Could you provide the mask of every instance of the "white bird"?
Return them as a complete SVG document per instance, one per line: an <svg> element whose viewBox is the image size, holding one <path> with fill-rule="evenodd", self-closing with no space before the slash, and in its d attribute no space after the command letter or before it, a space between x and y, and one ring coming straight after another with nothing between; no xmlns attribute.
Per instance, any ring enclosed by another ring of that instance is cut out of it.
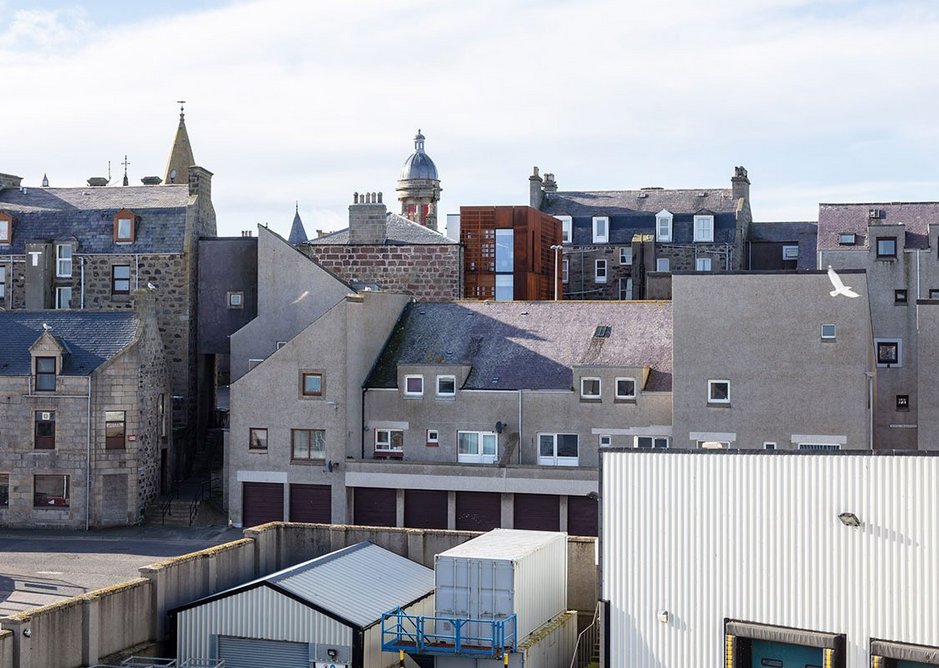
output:
<svg viewBox="0 0 939 668"><path fill-rule="evenodd" d="M147 289L150 291L154 291L156 290L156 286L151 282L148 282L147 285Z"/></svg>
<svg viewBox="0 0 939 668"><path fill-rule="evenodd" d="M52 329L52 327L46 323L44 322L43 321L42 326L43 330L47 331L51 331Z"/></svg>
<svg viewBox="0 0 939 668"><path fill-rule="evenodd" d="M853 291L851 287L845 285L839 276L832 267L830 264L828 267L828 276L835 290L830 291L830 295L834 297L841 295L851 298L855 298L859 297L859 294Z"/></svg>

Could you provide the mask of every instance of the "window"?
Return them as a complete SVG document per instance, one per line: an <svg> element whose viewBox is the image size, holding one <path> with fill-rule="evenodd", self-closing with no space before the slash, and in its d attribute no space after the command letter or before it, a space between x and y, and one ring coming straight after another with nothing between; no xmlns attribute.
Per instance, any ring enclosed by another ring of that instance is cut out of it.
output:
<svg viewBox="0 0 939 668"><path fill-rule="evenodd" d="M35 391L54 391L56 388L56 357L36 357L35 366Z"/></svg>
<svg viewBox="0 0 939 668"><path fill-rule="evenodd" d="M767 450L775 450L777 446L776 442L768 442L768 441L763 443L764 449Z"/></svg>
<svg viewBox="0 0 939 668"><path fill-rule="evenodd" d="M608 243L609 223L609 218L604 216L595 216L593 219L593 243Z"/></svg>
<svg viewBox="0 0 939 668"><path fill-rule="evenodd" d="M113 240L118 243L132 243L135 239L135 216L129 210L123 210L115 216L113 231Z"/></svg>
<svg viewBox="0 0 939 668"><path fill-rule="evenodd" d="M730 442L724 441L706 440L699 440L695 442L698 449L730 449Z"/></svg>
<svg viewBox="0 0 939 668"><path fill-rule="evenodd" d="M578 436L574 434L539 434L539 465L568 466L578 466Z"/></svg>
<svg viewBox="0 0 939 668"><path fill-rule="evenodd" d="M287 341L276 341L275 346L275 351L279 350L285 346L287 345Z"/></svg>
<svg viewBox="0 0 939 668"><path fill-rule="evenodd" d="M821 340L834 340L836 337L836 324L821 324Z"/></svg>
<svg viewBox="0 0 939 668"><path fill-rule="evenodd" d="M426 432L426 447L439 447L439 434L438 430L432 429L428 429Z"/></svg>
<svg viewBox="0 0 939 668"><path fill-rule="evenodd" d="M56 300L55 305L56 309L70 309L71 305L72 291L71 287L56 287Z"/></svg>
<svg viewBox="0 0 939 668"><path fill-rule="evenodd" d="M896 395L896 411L907 412L910 410L910 406L909 395Z"/></svg>
<svg viewBox="0 0 939 668"><path fill-rule="evenodd" d="M876 363L878 367L902 367L902 342L898 339L889 339L875 338Z"/></svg>
<svg viewBox="0 0 939 668"><path fill-rule="evenodd" d="M939 289L930 289L928 293L929 295L929 299L933 300L935 299L939 299Z"/></svg>
<svg viewBox="0 0 939 668"><path fill-rule="evenodd" d="M612 437L609 435L599 435L598 440L598 445L601 447L607 447L612 445Z"/></svg>
<svg viewBox="0 0 939 668"><path fill-rule="evenodd" d="M0 474L0 507L7 507L9 504L9 474Z"/></svg>
<svg viewBox="0 0 939 668"><path fill-rule="evenodd" d="M417 397L423 397L423 375L406 375L404 378L404 396Z"/></svg>
<svg viewBox="0 0 939 668"><path fill-rule="evenodd" d="M494 297L496 301L512 301L514 298L514 276L511 274L495 274L495 292Z"/></svg>
<svg viewBox="0 0 939 668"><path fill-rule="evenodd" d="M34 415L34 449L55 449L55 411L36 411Z"/></svg>
<svg viewBox="0 0 939 668"><path fill-rule="evenodd" d="M633 278L619 278L619 300L632 300L633 296Z"/></svg>
<svg viewBox="0 0 939 668"><path fill-rule="evenodd" d="M382 429L375 429L375 450L376 454L380 453L398 455L403 454L403 436L404 432L402 430Z"/></svg>
<svg viewBox="0 0 939 668"><path fill-rule="evenodd" d="M615 398L618 400L635 400L636 396L636 381L632 378L621 377L615 379Z"/></svg>
<svg viewBox="0 0 939 668"><path fill-rule="evenodd" d="M879 259L896 258L896 237L877 237L876 257Z"/></svg>
<svg viewBox="0 0 939 668"><path fill-rule="evenodd" d="M714 215L694 215L694 236L693 240L696 242L713 242L714 238Z"/></svg>
<svg viewBox="0 0 939 668"><path fill-rule="evenodd" d="M33 479L34 481L34 507L69 507L69 476L65 475L35 475Z"/></svg>
<svg viewBox="0 0 939 668"><path fill-rule="evenodd" d="M124 449L126 446L125 438L126 430L126 415L125 411L105 411L105 445L106 449Z"/></svg>
<svg viewBox="0 0 939 668"><path fill-rule="evenodd" d="M492 432L480 432L458 431L457 435L458 449L458 463L495 463L497 454L497 435Z"/></svg>
<svg viewBox="0 0 939 668"><path fill-rule="evenodd" d="M841 446L837 444L822 444L800 443L798 446L799 450L810 451L836 451L841 449Z"/></svg>
<svg viewBox="0 0 939 668"><path fill-rule="evenodd" d="M5 297L6 275L6 267L0 266L0 299L3 299Z"/></svg>
<svg viewBox="0 0 939 668"><path fill-rule="evenodd" d="M595 260L595 283L607 283L607 260Z"/></svg>
<svg viewBox="0 0 939 668"><path fill-rule="evenodd" d="M160 429L160 434L161 438L166 438L166 428L167 424L165 403L166 395L162 392L159 396L159 407Z"/></svg>
<svg viewBox="0 0 939 668"><path fill-rule="evenodd" d="M126 295L130 294L130 281L131 273L129 265L112 265L111 270L111 291L112 295Z"/></svg>
<svg viewBox="0 0 939 668"><path fill-rule="evenodd" d="M56 244L56 276L62 278L71 278L72 274L72 248L71 244Z"/></svg>
<svg viewBox="0 0 939 668"><path fill-rule="evenodd" d="M441 375L436 377L437 383L437 388L436 393L438 397L455 397L455 376L449 375Z"/></svg>
<svg viewBox="0 0 939 668"><path fill-rule="evenodd" d="M632 265L633 261L633 250L631 246L626 247L622 247L620 250L620 265Z"/></svg>
<svg viewBox="0 0 939 668"><path fill-rule="evenodd" d="M0 213L0 244L12 244L12 217L8 214Z"/></svg>
<svg viewBox="0 0 939 668"><path fill-rule="evenodd" d="M294 461L310 461L325 460L325 430L291 429L291 459Z"/></svg>
<svg viewBox="0 0 939 668"><path fill-rule="evenodd" d="M798 260L799 254L799 249L798 245L784 245L782 248L782 257L783 261L791 261Z"/></svg>
<svg viewBox="0 0 939 668"><path fill-rule="evenodd" d="M707 272L711 271L711 258L696 258L695 263L696 267L696 271Z"/></svg>
<svg viewBox="0 0 939 668"><path fill-rule="evenodd" d="M656 215L656 241L661 242L672 242L672 227L673 217L671 213L666 210L663 210Z"/></svg>
<svg viewBox="0 0 939 668"><path fill-rule="evenodd" d="M555 216L561 221L562 227L562 243L571 243L572 237L572 216L562 215L560 216Z"/></svg>
<svg viewBox="0 0 939 668"><path fill-rule="evenodd" d="M856 245L856 233L840 233L838 239L839 245Z"/></svg>
<svg viewBox="0 0 939 668"><path fill-rule="evenodd" d="M514 230L510 228L508 229L495 229L495 271L498 273L506 272L511 273L514 268Z"/></svg>
<svg viewBox="0 0 939 668"><path fill-rule="evenodd" d="M248 371L252 370L265 360L258 358L248 358Z"/></svg>
<svg viewBox="0 0 939 668"><path fill-rule="evenodd" d="M267 428L249 428L249 450L268 450L268 432Z"/></svg>
<svg viewBox="0 0 939 668"><path fill-rule="evenodd" d="M585 399L601 399L601 379L596 377L585 377L581 379L581 397Z"/></svg>
<svg viewBox="0 0 939 668"><path fill-rule="evenodd" d="M670 272L670 262L668 258L660 258L656 260L656 272Z"/></svg>
<svg viewBox="0 0 939 668"><path fill-rule="evenodd" d="M566 285L569 281L569 261L566 259L562 259L562 283Z"/></svg>
<svg viewBox="0 0 939 668"><path fill-rule="evenodd" d="M895 304L908 304L908 291L905 289L898 289L894 291L895 293Z"/></svg>
<svg viewBox="0 0 939 668"><path fill-rule="evenodd" d="M244 305L244 295L242 291L229 291L227 294L227 307L230 309L242 309Z"/></svg>
<svg viewBox="0 0 939 668"><path fill-rule="evenodd" d="M307 397L319 397L323 396L323 379L321 373L301 372L301 386L302 396Z"/></svg>
<svg viewBox="0 0 939 668"><path fill-rule="evenodd" d="M660 436L635 436L634 448L647 448L662 449L668 447L668 437Z"/></svg>
<svg viewBox="0 0 939 668"><path fill-rule="evenodd" d="M708 380L708 402L712 404L730 404L730 384L729 380Z"/></svg>

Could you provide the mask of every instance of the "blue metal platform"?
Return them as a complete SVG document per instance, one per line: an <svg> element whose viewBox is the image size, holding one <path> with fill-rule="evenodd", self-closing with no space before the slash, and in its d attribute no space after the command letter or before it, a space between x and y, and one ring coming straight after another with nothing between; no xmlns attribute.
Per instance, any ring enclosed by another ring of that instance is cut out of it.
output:
<svg viewBox="0 0 939 668"><path fill-rule="evenodd" d="M408 653L438 655L461 655L498 658L507 652L515 651L517 647L517 620L516 615L498 619L469 619L409 615L400 608L382 614L382 651L404 651Z"/></svg>

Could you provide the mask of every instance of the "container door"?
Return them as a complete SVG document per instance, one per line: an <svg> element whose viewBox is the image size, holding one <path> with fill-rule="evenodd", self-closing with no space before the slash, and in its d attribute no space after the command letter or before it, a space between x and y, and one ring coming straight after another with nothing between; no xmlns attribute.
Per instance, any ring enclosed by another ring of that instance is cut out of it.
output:
<svg viewBox="0 0 939 668"><path fill-rule="evenodd" d="M224 668L256 668L260 666L267 668L309 668L311 664L310 658L309 645L305 643L219 636L218 641L218 659L224 660Z"/></svg>
<svg viewBox="0 0 939 668"><path fill-rule="evenodd" d="M243 527L250 527L274 521L284 521L284 488L282 484L271 483L243 482Z"/></svg>
<svg viewBox="0 0 939 668"><path fill-rule="evenodd" d="M355 525L376 526L385 526L392 527L396 526L397 513L396 489L374 488L354 488L354 521Z"/></svg>
<svg viewBox="0 0 939 668"><path fill-rule="evenodd" d="M327 485L290 484L290 522L328 523L332 522L331 511L331 487Z"/></svg>
<svg viewBox="0 0 939 668"><path fill-rule="evenodd" d="M405 509L404 526L410 528L437 529L448 529L448 495L447 491L425 490L405 490Z"/></svg>

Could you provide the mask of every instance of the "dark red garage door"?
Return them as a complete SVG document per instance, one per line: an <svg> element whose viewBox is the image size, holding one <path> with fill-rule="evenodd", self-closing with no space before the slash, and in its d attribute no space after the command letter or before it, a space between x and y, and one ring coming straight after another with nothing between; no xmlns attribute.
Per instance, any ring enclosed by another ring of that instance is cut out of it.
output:
<svg viewBox="0 0 939 668"><path fill-rule="evenodd" d="M243 482L243 527L250 527L274 521L283 521L284 485L277 483Z"/></svg>
<svg viewBox="0 0 939 668"><path fill-rule="evenodd" d="M409 528L448 529L448 491L422 490L405 490L405 509L404 526Z"/></svg>
<svg viewBox="0 0 939 668"><path fill-rule="evenodd" d="M380 488L354 488L354 521L355 525L396 527L396 490Z"/></svg>
<svg viewBox="0 0 939 668"><path fill-rule="evenodd" d="M331 486L325 485L290 484L290 522L331 523Z"/></svg>
<svg viewBox="0 0 939 668"><path fill-rule="evenodd" d="M585 496L568 496L568 535L598 536L598 501Z"/></svg>
<svg viewBox="0 0 939 668"><path fill-rule="evenodd" d="M501 494L497 493L469 492L456 492L456 530L487 531L501 526Z"/></svg>
<svg viewBox="0 0 939 668"><path fill-rule="evenodd" d="M560 497L553 495L523 494L514 494L514 528L518 529L552 531L560 531Z"/></svg>

